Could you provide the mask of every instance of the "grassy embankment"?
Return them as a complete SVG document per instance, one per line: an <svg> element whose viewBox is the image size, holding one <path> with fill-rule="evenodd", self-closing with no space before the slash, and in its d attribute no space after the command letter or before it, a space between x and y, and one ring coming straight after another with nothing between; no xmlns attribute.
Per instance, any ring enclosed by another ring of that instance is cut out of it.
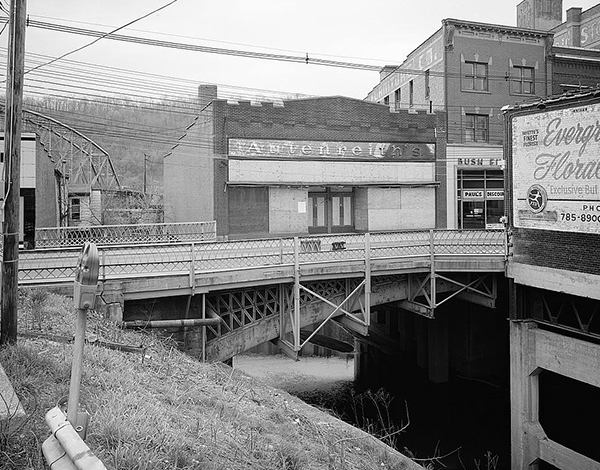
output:
<svg viewBox="0 0 600 470"><path fill-rule="evenodd" d="M97 344L104 341L140 347L144 351L128 352L87 344L85 348L80 404L92 415L85 441L108 469L154 470L171 469L294 469L389 469L422 468L369 435L320 410L309 406L297 398L220 363L204 364L178 351L172 343L153 334L122 330L90 310L86 336ZM50 433L43 417L69 390L73 344L23 335L28 332L73 337L75 313L71 299L38 289L21 291L19 318L19 339L17 345L0 349L0 361L17 392L28 418L0 423L0 469L46 469L40 446Z"/></svg>

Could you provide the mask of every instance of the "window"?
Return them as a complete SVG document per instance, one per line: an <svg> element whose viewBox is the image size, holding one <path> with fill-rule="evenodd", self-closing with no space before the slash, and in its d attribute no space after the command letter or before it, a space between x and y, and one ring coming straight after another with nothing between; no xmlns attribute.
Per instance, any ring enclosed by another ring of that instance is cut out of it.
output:
<svg viewBox="0 0 600 470"><path fill-rule="evenodd" d="M412 79L409 83L409 105L411 108L414 104L414 83Z"/></svg>
<svg viewBox="0 0 600 470"><path fill-rule="evenodd" d="M396 106L396 108L399 108L400 103L401 99L401 89L397 89L394 93L394 99Z"/></svg>
<svg viewBox="0 0 600 470"><path fill-rule="evenodd" d="M385 97L384 96L383 104L388 105L389 105L389 95Z"/></svg>
<svg viewBox="0 0 600 470"><path fill-rule="evenodd" d="M486 115L466 114L465 119L465 142L488 142L488 123L489 117Z"/></svg>
<svg viewBox="0 0 600 470"><path fill-rule="evenodd" d="M457 173L457 205L458 229L497 229L502 228L501 218L504 214L504 178L502 170L465 170L459 169Z"/></svg>
<svg viewBox="0 0 600 470"><path fill-rule="evenodd" d="M427 70L425 72L425 100L429 100L430 96L430 72L431 71Z"/></svg>
<svg viewBox="0 0 600 470"><path fill-rule="evenodd" d="M464 63L463 84L463 90L484 91L488 91L488 63L472 62L467 62Z"/></svg>
<svg viewBox="0 0 600 470"><path fill-rule="evenodd" d="M541 11L543 14L547 14L552 13L552 0L542 0Z"/></svg>
<svg viewBox="0 0 600 470"><path fill-rule="evenodd" d="M520 94L534 94L534 70L532 67L516 66L512 66L511 77L511 93Z"/></svg>
<svg viewBox="0 0 600 470"><path fill-rule="evenodd" d="M71 220L81 220L81 202L80 198L71 198L70 201L70 216Z"/></svg>

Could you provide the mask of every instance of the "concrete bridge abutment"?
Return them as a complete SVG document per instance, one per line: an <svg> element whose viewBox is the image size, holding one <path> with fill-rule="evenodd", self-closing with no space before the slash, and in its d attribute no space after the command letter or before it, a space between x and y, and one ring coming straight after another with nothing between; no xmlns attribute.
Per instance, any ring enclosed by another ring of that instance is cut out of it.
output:
<svg viewBox="0 0 600 470"><path fill-rule="evenodd" d="M96 298L96 303L95 308L103 313L105 318L111 321L118 322L123 321L123 317L125 301L123 291L123 284L120 282L104 282L101 293Z"/></svg>

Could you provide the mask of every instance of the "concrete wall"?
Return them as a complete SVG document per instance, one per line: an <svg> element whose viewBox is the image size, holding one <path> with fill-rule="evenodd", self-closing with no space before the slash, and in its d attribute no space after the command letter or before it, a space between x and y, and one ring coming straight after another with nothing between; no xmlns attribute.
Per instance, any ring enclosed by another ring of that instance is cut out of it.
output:
<svg viewBox="0 0 600 470"><path fill-rule="evenodd" d="M214 220L214 203L213 142L214 137L212 114L208 110L201 113L195 125L188 130L186 137L179 142L177 147L164 160L164 213L165 222L183 222L206 221Z"/></svg>
<svg viewBox="0 0 600 470"><path fill-rule="evenodd" d="M307 211L308 191L305 189L283 188L269 188L269 230L271 234L297 234L308 233L307 226Z"/></svg>
<svg viewBox="0 0 600 470"><path fill-rule="evenodd" d="M424 229L435 228L435 188L368 188L368 195L369 206L368 213L368 231L380 231L404 229Z"/></svg>

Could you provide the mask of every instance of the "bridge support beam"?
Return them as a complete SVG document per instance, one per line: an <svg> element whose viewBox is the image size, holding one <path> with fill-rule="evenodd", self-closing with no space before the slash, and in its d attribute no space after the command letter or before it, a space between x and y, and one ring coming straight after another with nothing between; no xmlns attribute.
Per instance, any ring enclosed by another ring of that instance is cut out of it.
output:
<svg viewBox="0 0 600 470"><path fill-rule="evenodd" d="M425 320L428 324L428 374L429 380L435 383L444 383L448 381L449 375L449 345L448 318L447 313L438 312L435 319L429 320Z"/></svg>
<svg viewBox="0 0 600 470"><path fill-rule="evenodd" d="M511 395L511 469L520 470L527 470L538 467L540 460L562 469L593 469L600 468L600 463L574 451L549 438L540 423L539 408L540 397L539 374L545 370L600 388L600 376L597 371L600 361L600 346L556 333L539 329L535 322L519 321L510 321L510 345L511 359L510 363Z"/></svg>
<svg viewBox="0 0 600 470"><path fill-rule="evenodd" d="M429 320L422 316L417 315L414 320L415 337L417 348L417 363L418 367L425 369L428 364L428 324Z"/></svg>

